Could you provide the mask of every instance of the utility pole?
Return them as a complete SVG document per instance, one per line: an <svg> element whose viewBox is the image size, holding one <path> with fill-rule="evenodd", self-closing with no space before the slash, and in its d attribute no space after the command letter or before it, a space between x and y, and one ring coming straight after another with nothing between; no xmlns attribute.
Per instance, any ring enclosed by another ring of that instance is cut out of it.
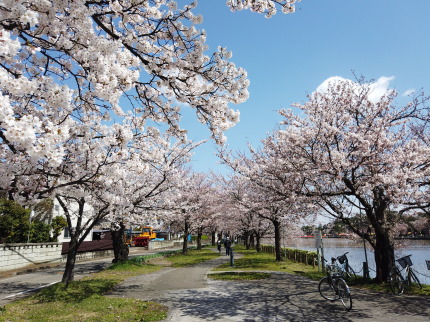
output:
<svg viewBox="0 0 430 322"><path fill-rule="evenodd" d="M320 226L315 232L315 246L317 249L317 261L318 271L320 271L320 266L321 268L321 270L324 271L324 255L323 251L322 232L322 227Z"/></svg>

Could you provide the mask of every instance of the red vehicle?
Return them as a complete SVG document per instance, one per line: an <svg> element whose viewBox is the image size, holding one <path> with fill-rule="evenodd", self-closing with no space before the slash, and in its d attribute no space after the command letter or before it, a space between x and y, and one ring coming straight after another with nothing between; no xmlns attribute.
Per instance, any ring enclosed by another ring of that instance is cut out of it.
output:
<svg viewBox="0 0 430 322"><path fill-rule="evenodd" d="M145 236L138 236L134 238L134 246L139 247L148 247L149 242L149 238Z"/></svg>

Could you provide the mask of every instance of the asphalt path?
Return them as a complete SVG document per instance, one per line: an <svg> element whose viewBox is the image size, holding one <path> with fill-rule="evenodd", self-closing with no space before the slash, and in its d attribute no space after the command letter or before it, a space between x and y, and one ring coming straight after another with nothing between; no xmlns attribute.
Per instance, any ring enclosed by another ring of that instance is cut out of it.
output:
<svg viewBox="0 0 430 322"><path fill-rule="evenodd" d="M299 275L273 272L270 278L257 281L219 281L208 278L207 274L219 264L229 262L229 256L222 255L215 259L189 267L181 268L165 267L158 271L150 274L132 277L119 284L108 296L131 298L159 302L169 307L169 314L166 321L182 322L207 321L323 321L430 321L430 297L400 296L352 288L353 308L350 312L345 311L341 303L325 301L318 293L318 281L313 281ZM46 285L60 280L63 267L58 267L37 272L0 279L0 305L4 305L26 294L15 296L20 292ZM99 270L110 264L111 258L77 264L77 278L92 271ZM8 295L15 295L5 299Z"/></svg>
<svg viewBox="0 0 430 322"><path fill-rule="evenodd" d="M229 261L227 256L223 255L215 259L191 267L179 268L166 267L159 271L150 274L133 277L126 280L115 288L108 296L131 298L159 302L169 307L169 314L166 321L184 322L205 321L319 321L430 321L430 297L425 297L385 294L352 288L353 309L347 312L339 301L331 302L323 299L318 292L318 282L295 274L271 272L271 278L255 281L219 281L208 278L207 275L212 268Z"/></svg>

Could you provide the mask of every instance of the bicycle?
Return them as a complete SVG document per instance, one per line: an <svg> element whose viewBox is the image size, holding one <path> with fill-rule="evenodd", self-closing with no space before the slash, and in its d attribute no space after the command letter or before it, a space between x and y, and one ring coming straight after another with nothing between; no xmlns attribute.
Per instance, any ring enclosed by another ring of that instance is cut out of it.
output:
<svg viewBox="0 0 430 322"><path fill-rule="evenodd" d="M345 279L354 280L357 278L355 271L352 268L349 264L349 262L347 257L346 255L350 252L347 252L342 255L337 257L337 261L341 264L342 272L343 270L343 275Z"/></svg>
<svg viewBox="0 0 430 322"><path fill-rule="evenodd" d="M418 278L415 273L411 267L412 266L411 255L407 255L396 260L402 268L401 271L395 264L393 267L390 273L389 272L388 282L390 286L391 291L395 294L399 295L403 294L405 286L412 286L413 283L417 285L422 290L422 286ZM403 270L405 273L405 275L402 274Z"/></svg>
<svg viewBox="0 0 430 322"><path fill-rule="evenodd" d="M332 264L327 264L326 266L327 276L321 279L318 286L318 289L321 296L326 299L333 302L337 300L340 300L347 311L350 311L352 308L352 300L349 287L346 282L342 277L342 271L340 267L336 264L336 258L331 258Z"/></svg>

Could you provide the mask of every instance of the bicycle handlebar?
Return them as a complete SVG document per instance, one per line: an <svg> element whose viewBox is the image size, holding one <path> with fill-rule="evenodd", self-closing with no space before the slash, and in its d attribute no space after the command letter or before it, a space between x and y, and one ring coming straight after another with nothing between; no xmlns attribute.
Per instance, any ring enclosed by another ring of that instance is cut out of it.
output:
<svg viewBox="0 0 430 322"><path fill-rule="evenodd" d="M350 253L348 252L347 252L342 255L336 257L332 257L331 260L333 264L336 260L338 260L344 256L346 257L346 254ZM329 263L328 262L325 258L323 258L325 262Z"/></svg>
<svg viewBox="0 0 430 322"><path fill-rule="evenodd" d="M400 260L407 257L411 257L412 255L411 253L410 255L406 255L401 257L396 258L396 261Z"/></svg>

